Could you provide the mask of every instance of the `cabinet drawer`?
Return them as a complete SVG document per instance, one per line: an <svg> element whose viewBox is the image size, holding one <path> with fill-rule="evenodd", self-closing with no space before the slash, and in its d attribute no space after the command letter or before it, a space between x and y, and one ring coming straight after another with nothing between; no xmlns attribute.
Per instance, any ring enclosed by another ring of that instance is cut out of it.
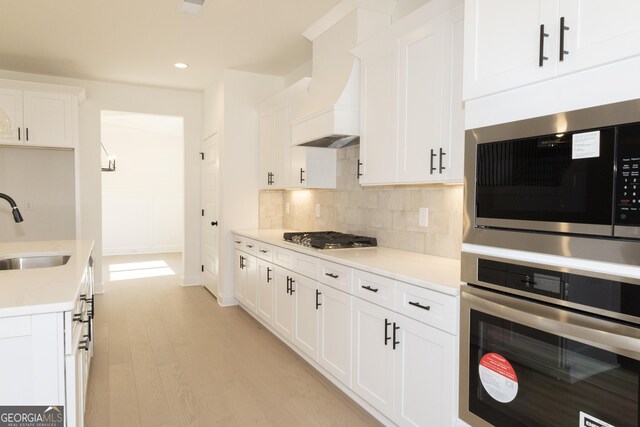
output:
<svg viewBox="0 0 640 427"><path fill-rule="evenodd" d="M290 270L294 270L293 269L295 265L294 258L295 252L285 249L276 247L273 251L273 262L277 265Z"/></svg>
<svg viewBox="0 0 640 427"><path fill-rule="evenodd" d="M313 279L316 280L318 279L319 264L319 259L314 257L298 253L294 253L294 267L293 269L295 272Z"/></svg>
<svg viewBox="0 0 640 427"><path fill-rule="evenodd" d="M257 242L257 256L262 259L266 261L272 262L273 260L274 248L271 246L261 242Z"/></svg>
<svg viewBox="0 0 640 427"><path fill-rule="evenodd" d="M379 305L394 310L395 284L394 280L373 274L358 270L353 270L354 291L354 295Z"/></svg>
<svg viewBox="0 0 640 427"><path fill-rule="evenodd" d="M353 270L352 268L324 260L320 260L319 269L319 281L344 292L353 293Z"/></svg>
<svg viewBox="0 0 640 427"><path fill-rule="evenodd" d="M255 241L250 239L244 239L241 250L248 253L253 255L257 255L258 251L258 242Z"/></svg>
<svg viewBox="0 0 640 427"><path fill-rule="evenodd" d="M396 304L395 311L409 317L452 334L457 334L457 320L458 316L456 298L433 291L402 282L396 282Z"/></svg>

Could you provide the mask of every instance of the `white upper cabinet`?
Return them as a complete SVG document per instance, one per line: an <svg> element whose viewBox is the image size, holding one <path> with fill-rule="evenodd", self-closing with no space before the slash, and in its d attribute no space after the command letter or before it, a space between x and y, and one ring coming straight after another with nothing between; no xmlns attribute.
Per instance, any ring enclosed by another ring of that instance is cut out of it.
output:
<svg viewBox="0 0 640 427"><path fill-rule="evenodd" d="M464 100L468 100L515 88L558 76L625 59L640 54L640 3L632 0L622 0L614 3L600 0L523 0L515 2L508 0L466 0L465 6Z"/></svg>
<svg viewBox="0 0 640 427"><path fill-rule="evenodd" d="M0 87L0 144L46 147L74 148L76 144L77 120L77 111L74 107L74 101L77 106L77 96L65 92L24 90L19 88L19 82L10 82L8 87ZM4 85L0 81L0 86Z"/></svg>
<svg viewBox="0 0 640 427"><path fill-rule="evenodd" d="M353 53L361 59L361 78L362 84L361 105L360 184L369 185L462 182L462 149L464 141L464 115L461 96L462 79L463 8L460 0L434 0L392 25L388 30L354 49Z"/></svg>
<svg viewBox="0 0 640 427"><path fill-rule="evenodd" d="M337 160L335 150L292 146L291 121L302 101L306 97L310 78L305 78L275 95L259 105L261 129L260 152L260 189L310 188L336 188L336 164Z"/></svg>

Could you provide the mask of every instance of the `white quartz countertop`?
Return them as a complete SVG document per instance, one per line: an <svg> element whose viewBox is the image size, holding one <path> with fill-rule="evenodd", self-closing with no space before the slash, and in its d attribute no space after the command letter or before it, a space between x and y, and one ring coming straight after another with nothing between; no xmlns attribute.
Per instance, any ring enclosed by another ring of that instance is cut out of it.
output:
<svg viewBox="0 0 640 427"><path fill-rule="evenodd" d="M0 317L5 317L67 311L73 309L75 302L79 295L83 277L93 246L93 240L67 240L63 241L14 242L0 242L0 260L27 255L31 256L44 255L70 255L68 262L63 266L17 270L0 270Z"/></svg>
<svg viewBox="0 0 640 427"><path fill-rule="evenodd" d="M235 234L333 262L387 277L451 295L459 295L461 283L460 277L460 264L459 260L382 247L340 249L324 250L305 247L283 240L283 233L293 230L275 229L246 229L244 230L233 230Z"/></svg>

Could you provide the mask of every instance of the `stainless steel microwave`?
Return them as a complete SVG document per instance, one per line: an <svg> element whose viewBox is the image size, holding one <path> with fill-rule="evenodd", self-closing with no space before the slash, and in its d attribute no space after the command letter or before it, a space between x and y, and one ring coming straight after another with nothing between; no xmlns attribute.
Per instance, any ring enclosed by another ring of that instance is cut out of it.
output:
<svg viewBox="0 0 640 427"><path fill-rule="evenodd" d="M469 243L640 265L640 99L470 130L466 131L465 150L465 220L464 242Z"/></svg>

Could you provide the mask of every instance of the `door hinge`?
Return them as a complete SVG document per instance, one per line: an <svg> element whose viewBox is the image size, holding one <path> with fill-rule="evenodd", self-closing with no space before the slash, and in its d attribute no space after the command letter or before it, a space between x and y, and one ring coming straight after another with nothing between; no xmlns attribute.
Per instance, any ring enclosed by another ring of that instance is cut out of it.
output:
<svg viewBox="0 0 640 427"><path fill-rule="evenodd" d="M201 265L201 271L204 272L204 265Z"/></svg>
<svg viewBox="0 0 640 427"><path fill-rule="evenodd" d="M203 152L198 153L201 155L201 160L204 160L205 156L205 153Z"/></svg>

